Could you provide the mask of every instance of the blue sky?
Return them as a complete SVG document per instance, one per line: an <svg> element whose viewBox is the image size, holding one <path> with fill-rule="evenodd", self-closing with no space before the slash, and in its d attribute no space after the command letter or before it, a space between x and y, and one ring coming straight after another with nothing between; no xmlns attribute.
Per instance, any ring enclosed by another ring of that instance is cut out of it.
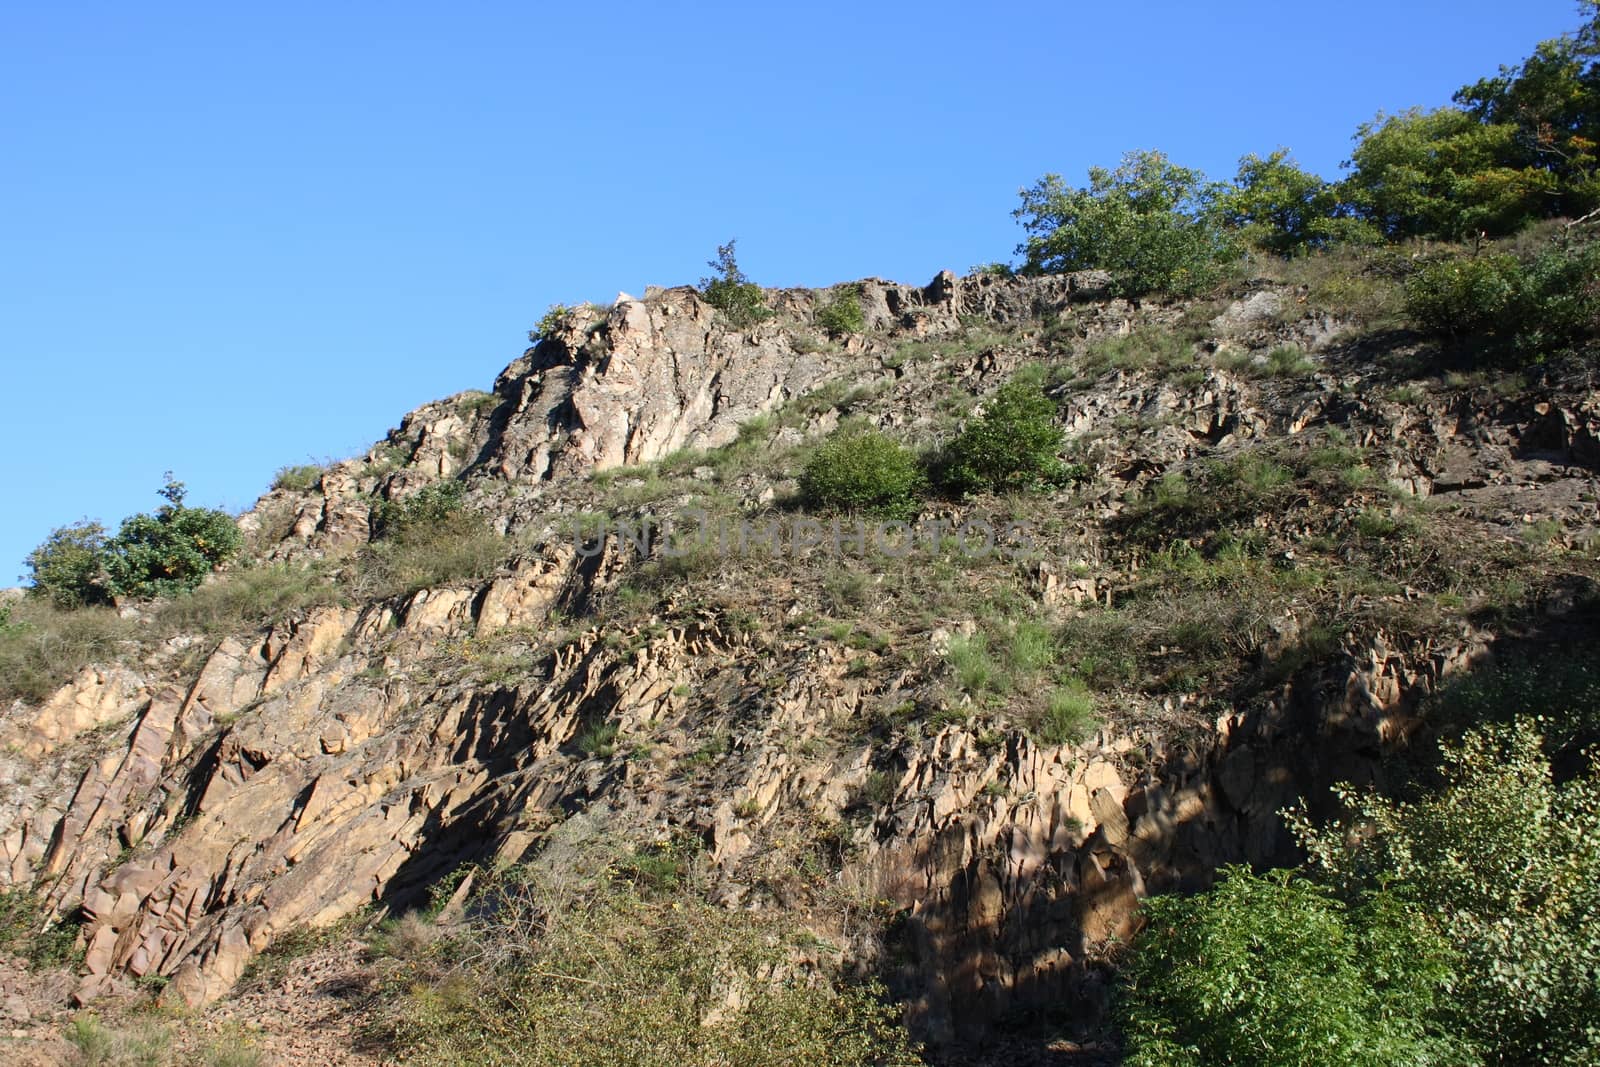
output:
<svg viewBox="0 0 1600 1067"><path fill-rule="evenodd" d="M922 283L938 270L1009 258L1020 234L1010 215L1019 189L1052 170L1081 185L1086 167L1147 147L1225 178L1241 154L1288 145L1305 166L1335 176L1356 126L1380 110L1447 103L1451 92L1581 21L1571 0L1428 3L1061 3L875 5L416 3L79 3L0 4L0 405L7 429L0 455L0 586L53 527L89 516L108 525L155 505L164 470L188 482L191 503L246 508L282 465L359 453L416 405L466 388L488 388L546 306L698 280L718 244L736 235L742 268L763 285L823 285L869 275Z"/></svg>

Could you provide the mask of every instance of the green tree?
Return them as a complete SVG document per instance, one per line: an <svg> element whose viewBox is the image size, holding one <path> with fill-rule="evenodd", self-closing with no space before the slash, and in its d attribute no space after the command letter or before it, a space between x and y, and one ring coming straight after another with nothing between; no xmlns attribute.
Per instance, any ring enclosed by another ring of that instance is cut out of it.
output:
<svg viewBox="0 0 1600 1067"><path fill-rule="evenodd" d="M1013 213L1029 236L1016 250L1025 257L1025 271L1052 272L1098 268L1110 271L1115 289L1123 295L1135 296L1158 291L1179 294L1193 293L1216 282L1222 264L1238 257L1238 251L1216 207L1221 187L1205 180L1201 172L1172 164L1162 152L1129 152L1117 169L1090 168L1088 188L1068 188L1058 174L1047 174L1038 184L1021 192L1022 205Z"/></svg>
<svg viewBox="0 0 1600 1067"><path fill-rule="evenodd" d="M234 556L243 539L234 519L221 510L188 507L183 504L186 493L183 483L175 481L169 472L160 495L167 501L154 515L142 514L124 520L117 535L107 543L105 561L110 590L120 596L144 598L169 596L195 587L214 567Z"/></svg>
<svg viewBox="0 0 1600 1067"><path fill-rule="evenodd" d="M1014 381L1002 386L985 404L981 414L970 421L949 447L943 478L957 490L1006 492L1063 485L1081 473L1060 459L1065 435L1056 420L1057 406L1034 382Z"/></svg>
<svg viewBox="0 0 1600 1067"><path fill-rule="evenodd" d="M1369 223L1349 216L1341 200L1338 186L1295 165L1286 149L1279 149L1265 158L1252 154L1241 159L1233 186L1219 196L1218 206L1223 218L1252 247L1285 256L1324 247L1336 241L1369 242L1378 236Z"/></svg>
<svg viewBox="0 0 1600 1067"><path fill-rule="evenodd" d="M1454 98L1478 122L1514 131L1508 146L1506 165L1536 168L1550 174L1555 181L1544 214L1578 216L1600 205L1600 178L1597 174L1597 152L1600 148L1600 8L1600 4L1588 0L1589 21L1576 33L1541 42L1532 55L1516 67L1502 67L1498 75L1462 88Z"/></svg>
<svg viewBox="0 0 1600 1067"><path fill-rule="evenodd" d="M1517 162L1516 129L1508 124L1484 124L1467 112L1453 107L1428 111L1413 109L1391 116L1380 115L1360 128L1349 165L1353 170L1344 187L1346 199L1387 238L1440 237L1455 239L1483 234L1505 235L1548 213L1557 180L1547 171Z"/></svg>
<svg viewBox="0 0 1600 1067"><path fill-rule="evenodd" d="M846 428L838 431L819 447L805 467L798 482L801 496L810 506L841 511L858 511L892 518L909 519L917 513L926 480L915 456L904 446L879 431L863 428Z"/></svg>
<svg viewBox="0 0 1600 1067"><path fill-rule="evenodd" d="M729 243L718 246L716 258L707 262L716 274L701 279L699 288L706 301L723 313L731 323L742 329L770 317L771 311L767 308L761 287L751 282L738 266L735 255L735 240L730 239Z"/></svg>
<svg viewBox="0 0 1600 1067"><path fill-rule="evenodd" d="M1238 867L1226 869L1220 883L1202 895L1155 897L1143 906L1149 921L1121 978L1117 1008L1132 1067L1206 1067L1218 1063L1261 1067L1381 1067L1462 1064L1463 1047L1432 1023L1451 973L1449 950L1416 909L1390 893L1377 892L1348 907L1326 888L1286 870L1257 875Z"/></svg>
<svg viewBox="0 0 1600 1067"><path fill-rule="evenodd" d="M1344 893L1357 894L1383 884L1403 884L1465 960L1442 1012L1450 1027L1474 1041L1490 1064L1600 1064L1600 773L1591 762L1581 775L1558 784L1535 722L1525 720L1509 725L1493 725L1470 732L1458 743L1443 746L1438 788L1416 801L1400 801L1340 790L1350 821L1316 828L1302 815L1291 819L1318 875Z"/></svg>
<svg viewBox="0 0 1600 1067"><path fill-rule="evenodd" d="M24 576L31 594L47 598L59 607L69 609L93 603L102 603L108 599L105 584L106 542L104 528L98 523L85 520L78 523L58 528L27 556L28 574Z"/></svg>

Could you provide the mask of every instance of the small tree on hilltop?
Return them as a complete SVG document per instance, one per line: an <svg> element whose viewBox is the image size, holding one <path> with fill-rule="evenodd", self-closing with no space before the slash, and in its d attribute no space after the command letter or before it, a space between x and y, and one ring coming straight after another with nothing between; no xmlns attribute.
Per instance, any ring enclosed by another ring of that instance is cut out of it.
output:
<svg viewBox="0 0 1600 1067"><path fill-rule="evenodd" d="M707 263L718 274L701 279L699 288L706 301L723 313L731 323L740 328L746 328L769 317L771 313L766 306L761 287L751 282L738 267L735 256L735 240L731 239L728 243L717 248L717 257Z"/></svg>
<svg viewBox="0 0 1600 1067"><path fill-rule="evenodd" d="M69 609L108 600L104 579L106 538L104 529L98 522L85 521L53 530L48 539L33 550L26 559L30 595L48 598L58 607Z"/></svg>
<svg viewBox="0 0 1600 1067"><path fill-rule="evenodd" d="M1069 188L1053 173L1021 193L1022 205L1014 213L1030 237L1016 250L1025 256L1025 270L1037 273L1101 268L1111 272L1115 289L1123 295L1136 296L1156 291L1188 295L1218 280L1222 264L1238 257L1239 250L1222 222L1216 203L1222 187L1205 180L1201 172L1173 164L1161 152L1130 152L1114 172L1092 166L1088 188Z"/></svg>
<svg viewBox="0 0 1600 1067"><path fill-rule="evenodd" d="M160 495L167 501L154 515L142 514L125 519L116 537L108 543L105 563L111 591L119 595L143 598L173 595L194 588L214 567L235 555L243 540L234 518L220 510L184 506L186 488L168 472Z"/></svg>
<svg viewBox="0 0 1600 1067"><path fill-rule="evenodd" d="M1339 240L1370 244L1378 240L1377 230L1365 220L1353 218L1341 202L1339 186L1299 167L1282 148L1264 158L1253 154L1241 158L1233 186L1220 195L1218 205L1227 224L1235 228L1246 243L1261 250L1287 256L1325 247Z"/></svg>

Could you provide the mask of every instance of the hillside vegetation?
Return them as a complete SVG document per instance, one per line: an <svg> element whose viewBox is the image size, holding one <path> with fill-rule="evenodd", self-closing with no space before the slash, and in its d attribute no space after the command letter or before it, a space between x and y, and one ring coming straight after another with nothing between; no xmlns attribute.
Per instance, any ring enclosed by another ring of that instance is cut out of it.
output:
<svg viewBox="0 0 1600 1067"><path fill-rule="evenodd" d="M1314 1064L1600 1064L1600 541L1600 245L1590 236L1600 208L1600 7L1577 32L1457 94L1455 107L1382 116L1360 130L1342 181L1307 174L1282 150L1245 158L1227 183L1140 151L1076 189L1052 174L1022 193L1020 260L911 288L869 279L823 291L761 289L722 245L701 285L549 311L494 387L421 407L362 458L286 470L243 518L189 506L170 476L156 514L61 528L29 558L26 595L1 602L0 926L20 983L70 971L79 1001L117 1006L69 1021L60 991L27 1037L91 1062L318 1060L555 1064L1034 1062ZM230 1052L187 1023L128 1015L149 1001L294 1018L333 999L337 1039L270 1022Z"/></svg>

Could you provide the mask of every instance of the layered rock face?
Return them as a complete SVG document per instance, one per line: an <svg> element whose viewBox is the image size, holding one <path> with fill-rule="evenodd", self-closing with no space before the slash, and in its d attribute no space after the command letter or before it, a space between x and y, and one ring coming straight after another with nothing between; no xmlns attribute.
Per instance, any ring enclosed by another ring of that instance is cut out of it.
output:
<svg viewBox="0 0 1600 1067"><path fill-rule="evenodd" d="M242 520L247 530L262 531L277 557L346 550L370 539L375 501L403 496L430 482L464 473L530 488L592 471L648 463L681 448L713 448L736 439L741 425L881 357L889 346L865 334L836 346L823 345L804 326L821 299L813 290L780 291L771 298L778 314L748 331L729 330L693 288L652 290L644 301L622 294L607 311L585 304L497 377L491 404L463 405L460 397L419 408L366 456L330 467L315 494L269 493ZM981 277L961 279L945 271L925 288L902 287L871 278L856 284L868 331L889 331L896 342L948 334L960 328L963 315L1010 324L1102 295L1108 278L1096 271L1016 281ZM1133 309L1119 300L1096 310L1109 323L1125 327Z"/></svg>
<svg viewBox="0 0 1600 1067"><path fill-rule="evenodd" d="M13 705L0 725L0 883L36 887L62 915L81 909L88 954L78 996L87 1001L133 977L168 976L165 997L201 1005L227 993L253 955L298 925L324 926L374 902L401 910L462 862L516 862L536 852L548 827L579 810L604 812L641 835L687 834L703 842L718 895L732 906L794 907L819 929L849 940L852 916L826 901L860 900L902 919L913 958L902 977L924 1033L948 1041L1014 1009L1073 1003L1097 1011L1107 953L1131 935L1141 895L1207 884L1219 863L1292 860L1279 812L1339 780L1371 782L1384 747L1413 733L1419 702L1446 678L1487 657L1494 635L1467 625L1428 641L1366 633L1244 707L1195 709L1180 695L1163 698L1181 731L1122 726L1114 712L1092 740L1055 745L958 721L909 732L868 728L927 683L939 660L893 668L886 655L789 632L780 582L753 627L711 610L613 626L584 613L638 565L616 542L594 556L555 537L531 543L488 579L309 612L209 647L196 673L112 664L87 670L40 706ZM330 467L313 493L270 493L243 520L268 558L341 557L368 543L380 503L457 476L501 530L516 530L537 504L576 509L564 493L593 473L732 442L747 421L852 373L905 392L883 424L916 426L915 405L935 387L887 356L905 343L951 335L973 321L1014 325L1070 311L1084 336L1113 336L1184 311L1105 300L1095 275L1019 280L941 275L925 288L860 283L869 333L834 346L802 342L817 294L775 293L776 317L746 333L727 329L692 290L667 290L576 313L499 376L491 400L452 399L418 409L364 459ZM1068 430L1085 435L1136 413L1149 419L1136 440L1105 460L1105 484L1085 494L1081 525L1116 517L1131 492L1194 457L1331 423L1386 451L1389 479L1410 493L1450 495L1471 512L1548 499L1577 518L1593 511L1600 454L1600 407L1592 395L1481 403L1463 397L1401 409L1324 372L1298 393L1212 369L1183 386L1114 371L1066 404ZM1333 344L1330 324L1263 312L1259 293L1226 309L1214 328L1230 344L1297 336L1314 352ZM824 878L843 898L774 878L775 841L826 826L838 860ZM1034 575L1038 612L1071 614L1113 596L1126 574L1083 574L1042 563ZM1025 354L999 346L959 356L947 376L980 387L1012 371ZM604 746L584 740L601 723L615 729Z"/></svg>
<svg viewBox="0 0 1600 1067"><path fill-rule="evenodd" d="M1016 1008L1093 995L1097 960L1109 942L1130 936L1136 900L1148 891L1205 884L1220 860L1269 861L1287 854L1277 811L1338 778L1369 778L1378 740L1439 677L1483 654L1483 638L1469 633L1451 650L1373 649L1319 691L1258 713L1226 717L1194 750L1167 751L1112 736L1081 746L1042 746L1018 735L999 743L956 726L884 751L865 744L831 760L804 757L808 744L904 695L850 678L851 655L730 635L717 626L624 633L611 647L594 631L543 657L532 683L510 687L461 682L433 689L417 671L374 669L375 665L424 661L439 643L489 638L506 626L539 625L575 572L573 554L525 561L480 589L426 590L396 608L324 609L251 642L223 641L189 688L88 671L26 723L25 757L37 766L93 733L116 737L70 789L20 813L0 852L11 878L45 885L59 908L83 907L89 949L79 997L93 998L121 976L170 975L169 996L200 1005L226 993L253 955L294 925L325 925L379 899L402 904L463 861L520 861L565 812L601 804L644 831L688 830L706 840L724 897L740 901L758 876L766 829L795 821L850 825L849 859L836 877L907 915L918 951L924 1024L943 1037ZM587 756L573 741L596 719L618 724L618 737L658 739L645 760ZM879 810L866 822L845 819L877 767L893 767ZM675 765L713 735L731 739L713 767L685 780Z"/></svg>

